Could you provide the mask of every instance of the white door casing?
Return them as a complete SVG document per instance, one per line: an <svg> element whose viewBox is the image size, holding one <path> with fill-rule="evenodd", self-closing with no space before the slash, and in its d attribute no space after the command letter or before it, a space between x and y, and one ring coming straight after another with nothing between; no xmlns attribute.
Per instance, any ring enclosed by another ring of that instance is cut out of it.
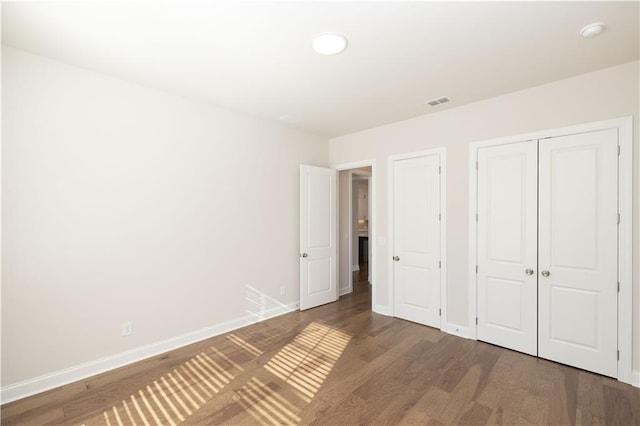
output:
<svg viewBox="0 0 640 426"><path fill-rule="evenodd" d="M609 376L617 377L617 291L618 205L617 188L618 138L617 129L610 129L541 140L539 144L539 282L539 356Z"/></svg>
<svg viewBox="0 0 640 426"><path fill-rule="evenodd" d="M437 154L392 161L393 185L393 257L394 316L426 325L440 328L441 254L440 195L440 156Z"/></svg>
<svg viewBox="0 0 640 426"><path fill-rule="evenodd" d="M537 355L537 165L537 140L511 144L485 147L478 150L478 196L477 200L478 222L478 271L477 275L478 295L478 339L532 355Z"/></svg>
<svg viewBox="0 0 640 426"><path fill-rule="evenodd" d="M337 172L333 169L301 165L300 170L300 309L304 310L335 301L338 297L337 280L337 207Z"/></svg>

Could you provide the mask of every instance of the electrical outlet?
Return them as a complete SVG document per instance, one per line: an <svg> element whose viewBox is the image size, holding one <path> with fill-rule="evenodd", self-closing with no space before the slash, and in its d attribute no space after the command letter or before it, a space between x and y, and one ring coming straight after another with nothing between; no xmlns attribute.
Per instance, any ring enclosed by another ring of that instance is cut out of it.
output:
<svg viewBox="0 0 640 426"><path fill-rule="evenodd" d="M280 295L283 296L287 293L286 292L285 286L281 286L280 289Z"/></svg>
<svg viewBox="0 0 640 426"><path fill-rule="evenodd" d="M131 334L132 334L132 323L131 321L127 321L127 322L122 323L121 335L123 336L127 336Z"/></svg>

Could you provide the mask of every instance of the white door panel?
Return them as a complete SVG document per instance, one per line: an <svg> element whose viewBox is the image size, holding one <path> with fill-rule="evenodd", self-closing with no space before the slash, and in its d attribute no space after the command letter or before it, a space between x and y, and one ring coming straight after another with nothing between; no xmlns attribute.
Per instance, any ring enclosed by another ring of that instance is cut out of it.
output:
<svg viewBox="0 0 640 426"><path fill-rule="evenodd" d="M434 327L440 327L440 224L439 220L440 208L440 177L439 173L440 159L439 155L428 156L394 161L393 166L393 210L394 254L399 260L394 262L394 316Z"/></svg>
<svg viewBox="0 0 640 426"><path fill-rule="evenodd" d="M554 138L540 141L539 252L540 273L539 278L539 356L610 376L617 376L617 135L617 129Z"/></svg>
<svg viewBox="0 0 640 426"><path fill-rule="evenodd" d="M537 266L537 140L478 149L478 339L533 355L537 354L537 292L535 271Z"/></svg>
<svg viewBox="0 0 640 426"><path fill-rule="evenodd" d="M307 309L337 300L337 279L336 206L337 197L336 186L337 172L332 169L301 165L300 172L300 310Z"/></svg>

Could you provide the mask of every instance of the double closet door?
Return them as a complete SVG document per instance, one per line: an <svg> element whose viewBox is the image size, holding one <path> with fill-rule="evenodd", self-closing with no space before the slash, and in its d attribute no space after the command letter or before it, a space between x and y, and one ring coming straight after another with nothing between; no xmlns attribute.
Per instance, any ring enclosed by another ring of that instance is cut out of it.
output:
<svg viewBox="0 0 640 426"><path fill-rule="evenodd" d="M586 133L480 148L478 152L478 217L478 268L477 275L478 307L478 339L512 349L613 377L617 375L617 352L618 146L617 129Z"/></svg>

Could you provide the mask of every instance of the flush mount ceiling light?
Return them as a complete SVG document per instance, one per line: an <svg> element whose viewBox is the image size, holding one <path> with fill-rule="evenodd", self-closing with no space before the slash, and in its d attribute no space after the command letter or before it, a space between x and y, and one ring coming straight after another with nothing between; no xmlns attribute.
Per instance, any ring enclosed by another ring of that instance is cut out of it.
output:
<svg viewBox="0 0 640 426"><path fill-rule="evenodd" d="M312 45L313 49L318 53L324 55L335 55L341 53L347 46L347 39L343 36L339 34L333 33L322 33L315 36L313 40Z"/></svg>
<svg viewBox="0 0 640 426"><path fill-rule="evenodd" d="M598 35L603 31L605 27L605 23L603 22L596 22L588 25L581 29L580 34L585 38L590 38L594 37Z"/></svg>

